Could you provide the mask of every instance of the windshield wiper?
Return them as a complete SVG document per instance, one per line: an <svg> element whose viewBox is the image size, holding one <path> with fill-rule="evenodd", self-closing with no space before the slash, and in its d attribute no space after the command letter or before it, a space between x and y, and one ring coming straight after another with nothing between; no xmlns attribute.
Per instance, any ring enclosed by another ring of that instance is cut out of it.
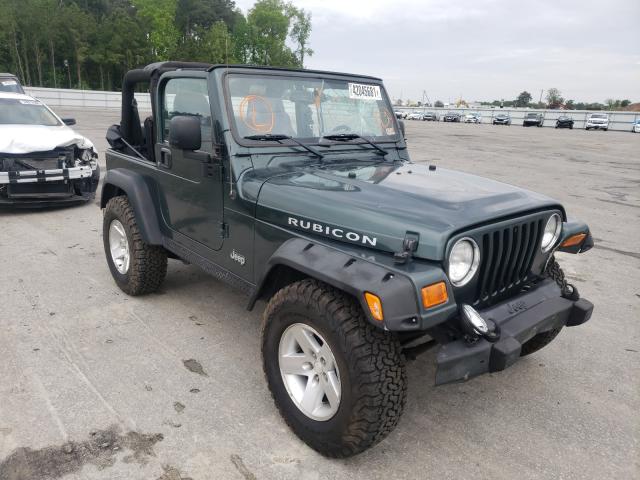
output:
<svg viewBox="0 0 640 480"><path fill-rule="evenodd" d="M290 136L282 134L263 134L261 135L255 135L245 136L244 138L249 140L264 141L275 141L280 142L283 140L290 140L305 149L319 158L321 159L325 158L323 154L311 147L305 144Z"/></svg>
<svg viewBox="0 0 640 480"><path fill-rule="evenodd" d="M339 134L333 134L325 135L321 137L329 140L342 141L347 141L357 139L362 139L368 144L372 146L379 152L383 155L387 155L389 152L378 145L372 141L365 137L354 133L341 133Z"/></svg>

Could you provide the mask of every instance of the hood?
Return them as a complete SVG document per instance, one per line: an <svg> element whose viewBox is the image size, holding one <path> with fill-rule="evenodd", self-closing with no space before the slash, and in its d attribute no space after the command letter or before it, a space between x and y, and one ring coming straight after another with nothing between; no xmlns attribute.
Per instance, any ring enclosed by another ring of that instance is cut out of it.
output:
<svg viewBox="0 0 640 480"><path fill-rule="evenodd" d="M17 154L25 154L34 152L49 151L59 147L64 147L72 145L76 145L82 149L94 148L92 143L86 138L66 126L22 125L0 125L0 153Z"/></svg>
<svg viewBox="0 0 640 480"><path fill-rule="evenodd" d="M401 251L403 239L408 231L419 234L419 246L415 256L426 259L443 260L447 240L455 233L486 223L543 209L561 208L557 202L545 196L503 183L464 173L440 168L431 171L427 165L382 163L365 165L360 163L356 165L347 165L302 168L267 178L261 185L257 199L256 215L259 219L297 230L359 245L391 252Z"/></svg>

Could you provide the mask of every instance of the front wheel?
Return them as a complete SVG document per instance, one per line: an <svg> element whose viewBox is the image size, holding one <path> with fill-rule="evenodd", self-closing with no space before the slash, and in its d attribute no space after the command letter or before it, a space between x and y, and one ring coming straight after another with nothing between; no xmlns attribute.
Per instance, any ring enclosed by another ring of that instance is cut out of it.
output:
<svg viewBox="0 0 640 480"><path fill-rule="evenodd" d="M538 351L553 341L564 327L561 326L538 334L522 345L521 356L525 356ZM549 261L544 273L545 277L553 279L558 284L566 285L565 274L556 260L553 256Z"/></svg>
<svg viewBox="0 0 640 480"><path fill-rule="evenodd" d="M165 278L167 269L167 254L163 247L151 245L144 242L137 224L134 211L126 196L118 196L110 199L105 208L103 222L103 241L105 253L110 270L116 283L125 293L134 296L151 293L157 290Z"/></svg>
<svg viewBox="0 0 640 480"><path fill-rule="evenodd" d="M331 457L347 457L360 453L385 438L397 424L404 408L407 382L401 347L395 336L369 324L357 302L346 294L316 280L307 279L292 284L279 291L270 301L264 313L262 332L263 367L275 404L286 422L298 437L321 454Z"/></svg>

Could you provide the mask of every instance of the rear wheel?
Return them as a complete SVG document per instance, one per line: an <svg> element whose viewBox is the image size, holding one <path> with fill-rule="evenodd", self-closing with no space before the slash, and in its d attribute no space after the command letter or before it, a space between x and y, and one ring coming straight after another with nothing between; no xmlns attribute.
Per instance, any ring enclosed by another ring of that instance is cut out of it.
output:
<svg viewBox="0 0 640 480"><path fill-rule="evenodd" d="M369 324L359 305L353 298L334 288L309 278L282 288L272 299L265 310L262 331L263 368L275 403L285 421L297 435L311 447L324 455L332 457L347 457L360 453L385 438L397 424L404 407L407 381L401 347L395 336Z"/></svg>
<svg viewBox="0 0 640 480"><path fill-rule="evenodd" d="M134 211L126 196L118 196L110 199L106 206L103 221L103 243L108 264L113 277L117 285L126 293L133 296L150 293L157 290L165 278L167 269L167 258L166 251L160 246L149 245L143 240L136 222Z"/></svg>

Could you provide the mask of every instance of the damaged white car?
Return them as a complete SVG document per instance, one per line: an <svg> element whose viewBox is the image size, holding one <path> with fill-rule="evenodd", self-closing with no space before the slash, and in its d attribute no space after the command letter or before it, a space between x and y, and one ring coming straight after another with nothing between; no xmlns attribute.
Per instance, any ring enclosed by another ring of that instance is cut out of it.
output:
<svg viewBox="0 0 640 480"><path fill-rule="evenodd" d="M61 119L39 100L23 94L0 92L0 206L8 205L17 206L46 206L82 202L90 200L94 198L100 175L97 152L90 141L72 130L68 125L75 125L75 119Z"/></svg>

